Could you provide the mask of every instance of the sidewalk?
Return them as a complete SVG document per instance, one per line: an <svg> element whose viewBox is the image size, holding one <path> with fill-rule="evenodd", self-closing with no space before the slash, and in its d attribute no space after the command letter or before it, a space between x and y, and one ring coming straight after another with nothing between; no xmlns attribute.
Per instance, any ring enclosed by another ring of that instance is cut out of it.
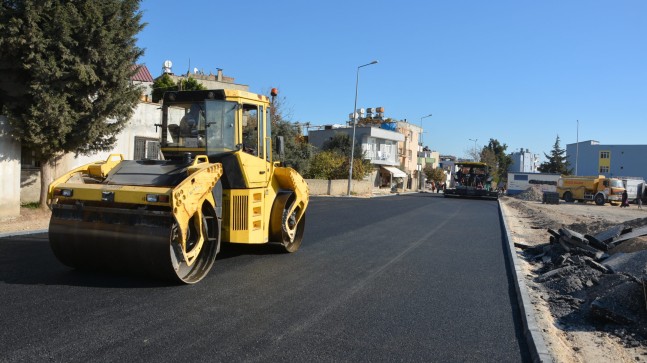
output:
<svg viewBox="0 0 647 363"><path fill-rule="evenodd" d="M4 219L0 219L0 238L10 236L37 232L39 233L47 231L51 214L50 210L44 210L37 208L27 208L21 207L19 217Z"/></svg>

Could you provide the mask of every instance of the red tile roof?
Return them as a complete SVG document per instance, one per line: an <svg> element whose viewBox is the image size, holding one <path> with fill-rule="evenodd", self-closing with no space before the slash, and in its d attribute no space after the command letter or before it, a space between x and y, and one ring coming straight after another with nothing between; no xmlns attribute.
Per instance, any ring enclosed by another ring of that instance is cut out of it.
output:
<svg viewBox="0 0 647 363"><path fill-rule="evenodd" d="M134 74L131 78L131 80L135 81L148 82L154 82L154 81L148 69L145 65L133 65L133 68L137 68L137 73Z"/></svg>

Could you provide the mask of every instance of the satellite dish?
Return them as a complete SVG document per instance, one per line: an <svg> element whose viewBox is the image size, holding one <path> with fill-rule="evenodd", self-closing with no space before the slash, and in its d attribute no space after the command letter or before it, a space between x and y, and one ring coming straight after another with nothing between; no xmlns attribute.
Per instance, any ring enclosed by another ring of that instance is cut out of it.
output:
<svg viewBox="0 0 647 363"><path fill-rule="evenodd" d="M198 74L199 71L197 67L195 67L194 70L194 74Z"/></svg>
<svg viewBox="0 0 647 363"><path fill-rule="evenodd" d="M166 68L171 68L172 66L172 62L170 60L166 60L165 62L164 60L163 66Z"/></svg>

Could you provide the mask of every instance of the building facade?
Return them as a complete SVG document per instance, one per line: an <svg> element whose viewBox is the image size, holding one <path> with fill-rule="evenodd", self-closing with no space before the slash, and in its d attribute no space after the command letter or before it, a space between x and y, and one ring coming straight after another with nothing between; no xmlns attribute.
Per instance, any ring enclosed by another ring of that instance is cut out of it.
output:
<svg viewBox="0 0 647 363"><path fill-rule="evenodd" d="M404 136L404 140L398 142L398 151L400 163L400 169L407 174L407 181L405 187L407 189L416 190L420 187L423 176L422 167L418 162L418 154L422 149L421 140L422 128L406 121L398 121L396 124L396 131Z"/></svg>
<svg viewBox="0 0 647 363"><path fill-rule="evenodd" d="M566 159L569 163L575 174L580 176L591 175L603 175L606 177L641 177L647 181L647 145L617 145L601 144L597 141L591 140L566 145Z"/></svg>
<svg viewBox="0 0 647 363"><path fill-rule="evenodd" d="M529 150L521 148L519 151L512 152L510 155L512 162L508 168L508 172L533 173L538 172L539 162L539 155L531 153Z"/></svg>
<svg viewBox="0 0 647 363"><path fill-rule="evenodd" d="M440 156L439 152L430 150L426 147L420 146L421 151L418 152L418 160L419 170L423 171L419 180L419 188L424 190L427 184L431 182L427 180L424 170L429 166L434 169L440 167Z"/></svg>
<svg viewBox="0 0 647 363"><path fill-rule="evenodd" d="M398 184L404 185L407 174L398 168L400 165L398 150L398 143L404 140L404 136L397 132L370 126L359 126L355 128L355 142L361 145L364 157L372 163L376 169L372 175L374 187L391 187ZM353 131L353 127L341 127L326 126L322 130L308 130L308 142L314 146L319 148L323 147L324 143L330 140L337 134L344 134L352 137Z"/></svg>
<svg viewBox="0 0 647 363"><path fill-rule="evenodd" d="M216 74L209 73L209 75L195 69L193 73L187 72L186 74L178 75L173 74L170 68L164 68L163 72L167 74L176 83L180 83L180 81L185 81L189 78L195 79L198 83L202 84L205 88L210 90L215 89L232 89L236 90L249 91L249 86L235 83L235 78L223 75L222 69L218 69Z"/></svg>

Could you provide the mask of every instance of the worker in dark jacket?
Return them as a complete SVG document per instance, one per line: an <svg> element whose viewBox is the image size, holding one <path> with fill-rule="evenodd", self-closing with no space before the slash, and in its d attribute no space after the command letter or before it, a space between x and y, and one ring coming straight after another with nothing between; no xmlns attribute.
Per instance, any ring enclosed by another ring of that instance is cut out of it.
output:
<svg viewBox="0 0 647 363"><path fill-rule="evenodd" d="M620 206L623 207L628 207L628 195L626 190L624 190L622 194L622 201Z"/></svg>

